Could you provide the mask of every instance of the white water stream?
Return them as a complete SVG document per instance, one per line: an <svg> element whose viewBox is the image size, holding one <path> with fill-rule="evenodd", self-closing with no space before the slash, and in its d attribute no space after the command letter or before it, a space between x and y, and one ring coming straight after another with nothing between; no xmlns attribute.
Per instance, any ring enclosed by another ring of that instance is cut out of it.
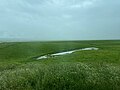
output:
<svg viewBox="0 0 120 90"><path fill-rule="evenodd" d="M98 50L100 48L91 47L90 48L86 48L80 49L69 51L57 53L48 55L41 56L36 59L38 60L45 59L50 57L53 56L59 56L69 54L71 54L77 51L81 51L92 50Z"/></svg>

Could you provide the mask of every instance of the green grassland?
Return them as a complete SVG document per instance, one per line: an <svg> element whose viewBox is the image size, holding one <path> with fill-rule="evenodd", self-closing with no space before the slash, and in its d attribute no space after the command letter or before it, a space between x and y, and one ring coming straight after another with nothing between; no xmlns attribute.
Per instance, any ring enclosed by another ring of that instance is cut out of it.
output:
<svg viewBox="0 0 120 90"><path fill-rule="evenodd" d="M0 43L0 90L120 90L120 40L101 40L97 41L65 41L43 42L8 42ZM87 48L89 47L96 47L100 49L98 50L84 51L79 51L72 54L54 57L49 58L40 60L36 60L37 57L48 54L71 50L83 48Z"/></svg>

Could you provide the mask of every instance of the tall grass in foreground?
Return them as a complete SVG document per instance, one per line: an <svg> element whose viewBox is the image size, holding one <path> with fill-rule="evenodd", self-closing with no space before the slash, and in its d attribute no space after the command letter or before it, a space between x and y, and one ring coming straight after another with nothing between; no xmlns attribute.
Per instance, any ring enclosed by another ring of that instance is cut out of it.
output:
<svg viewBox="0 0 120 90"><path fill-rule="evenodd" d="M110 64L98 64L96 67L91 64L85 63L64 63L54 64L44 65L46 64L29 63L29 64L21 66L21 67L12 70L8 70L0 72L0 90L120 90L120 67Z"/></svg>

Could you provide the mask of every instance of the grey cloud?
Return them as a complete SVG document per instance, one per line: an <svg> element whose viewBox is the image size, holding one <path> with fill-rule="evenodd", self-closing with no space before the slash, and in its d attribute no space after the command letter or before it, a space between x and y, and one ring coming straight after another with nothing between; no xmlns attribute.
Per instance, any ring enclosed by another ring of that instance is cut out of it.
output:
<svg viewBox="0 0 120 90"><path fill-rule="evenodd" d="M0 0L0 32L5 32L0 34L0 38L4 37L8 38L11 36L14 38L22 38L43 39L45 40L52 39L50 40L57 39L105 39L120 38L120 29L119 31L120 25L120 11L119 13L120 5L120 1L118 0L112 1L114 0ZM8 34L3 35L6 33Z"/></svg>

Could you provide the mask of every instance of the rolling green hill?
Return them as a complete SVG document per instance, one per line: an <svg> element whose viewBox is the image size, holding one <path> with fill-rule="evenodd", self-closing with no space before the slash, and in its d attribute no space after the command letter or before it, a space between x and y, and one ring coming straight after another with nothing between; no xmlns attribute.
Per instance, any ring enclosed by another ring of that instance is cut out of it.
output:
<svg viewBox="0 0 120 90"><path fill-rule="evenodd" d="M120 40L102 40L98 41L65 41L43 42L8 42L0 43L0 90L58 90L110 90L120 90ZM44 55L60 52L83 48L87 48L90 47L95 47L99 48L99 50L93 51L79 51L72 54L71 54L60 56L53 57L41 60L36 60L37 57Z"/></svg>

